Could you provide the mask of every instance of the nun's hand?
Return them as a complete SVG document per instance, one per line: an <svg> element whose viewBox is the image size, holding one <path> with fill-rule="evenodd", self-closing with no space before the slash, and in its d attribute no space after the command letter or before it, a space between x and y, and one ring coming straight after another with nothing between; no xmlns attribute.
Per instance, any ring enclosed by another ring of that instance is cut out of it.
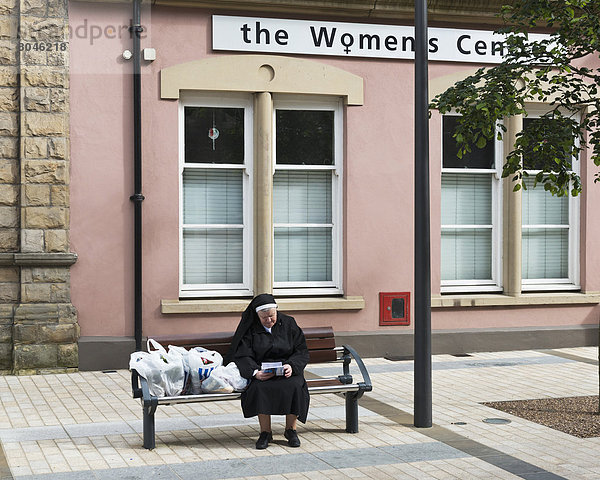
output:
<svg viewBox="0 0 600 480"><path fill-rule="evenodd" d="M255 378L257 378L259 380L264 381L269 379L273 377L275 373L271 372L265 372L261 370L260 370L256 373Z"/></svg>
<svg viewBox="0 0 600 480"><path fill-rule="evenodd" d="M284 374L286 378L291 376L293 371L291 365L287 364L283 364Z"/></svg>

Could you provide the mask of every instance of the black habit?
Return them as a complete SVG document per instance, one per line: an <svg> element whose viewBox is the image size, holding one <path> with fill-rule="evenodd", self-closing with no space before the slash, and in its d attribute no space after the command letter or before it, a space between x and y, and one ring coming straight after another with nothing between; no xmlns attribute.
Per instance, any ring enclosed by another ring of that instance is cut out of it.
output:
<svg viewBox="0 0 600 480"><path fill-rule="evenodd" d="M271 329L271 334L266 330L254 314L255 319L246 331L233 354L233 358L242 376L251 380L247 389L242 393L241 402L244 417L248 418L258 414L277 415L295 414L302 423L306 422L309 405L309 394L303 371L309 360L309 355L304 335L293 317L278 312L276 322ZM261 370L261 362L280 362L292 366L292 373L291 377L277 376L263 382L253 377L254 370Z"/></svg>

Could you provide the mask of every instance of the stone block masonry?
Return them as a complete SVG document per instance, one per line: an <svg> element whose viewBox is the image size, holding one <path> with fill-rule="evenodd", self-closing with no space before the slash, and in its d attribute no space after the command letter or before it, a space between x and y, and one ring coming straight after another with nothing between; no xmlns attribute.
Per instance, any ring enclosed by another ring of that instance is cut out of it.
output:
<svg viewBox="0 0 600 480"><path fill-rule="evenodd" d="M0 374L13 373L13 341L14 311L20 300L20 269L12 264L12 252L18 252L20 247L20 171L19 152L20 148L19 123L20 98L18 84L18 63L16 43L16 32L19 24L18 7L15 0L0 0Z"/></svg>
<svg viewBox="0 0 600 480"><path fill-rule="evenodd" d="M0 373L24 374L73 371L78 368L78 349L79 328L76 311L70 300L70 268L77 256L70 251L69 236L69 69L67 0L0 0ZM38 48L44 42L59 46L52 50Z"/></svg>

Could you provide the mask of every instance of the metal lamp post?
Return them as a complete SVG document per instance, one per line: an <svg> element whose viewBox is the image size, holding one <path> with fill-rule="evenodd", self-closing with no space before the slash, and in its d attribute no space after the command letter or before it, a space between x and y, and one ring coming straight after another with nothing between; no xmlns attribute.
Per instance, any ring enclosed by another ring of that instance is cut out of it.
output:
<svg viewBox="0 0 600 480"><path fill-rule="evenodd" d="M415 152L414 173L415 177L414 236L414 310L415 317L414 332L414 426L419 427L432 427L431 347L431 284L430 261L430 204L429 181L429 164L428 95L428 47L427 24L427 0L415 0Z"/></svg>

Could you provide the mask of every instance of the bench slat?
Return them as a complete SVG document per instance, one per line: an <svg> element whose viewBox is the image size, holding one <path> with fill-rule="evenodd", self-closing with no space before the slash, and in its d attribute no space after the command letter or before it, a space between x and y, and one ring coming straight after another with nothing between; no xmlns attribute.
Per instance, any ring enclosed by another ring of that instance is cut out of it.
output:
<svg viewBox="0 0 600 480"><path fill-rule="evenodd" d="M309 354L310 358L309 363L320 363L333 361L337 361L337 352L334 350L328 349L330 350L309 350Z"/></svg>
<svg viewBox="0 0 600 480"><path fill-rule="evenodd" d="M186 347L202 346L208 348L204 345L223 345L228 346L231 342L233 338L232 334L225 335L219 332L214 334L207 334L200 337L179 336L161 337L162 336L151 337L166 348L168 345L172 345Z"/></svg>
<svg viewBox="0 0 600 480"><path fill-rule="evenodd" d="M309 363L320 363L333 361L337 361L337 355L336 351L331 349L319 350L313 350L309 349ZM229 349L229 345L215 345L205 344L205 348L219 352L223 356L225 356ZM184 345L180 345L183 346L188 347Z"/></svg>
<svg viewBox="0 0 600 480"><path fill-rule="evenodd" d="M178 346L188 348L199 346L219 352L222 355L226 355L228 351L234 335L228 332L214 332L193 336L187 335L157 336L151 337L166 348L170 345ZM333 361L337 359L335 352L331 351L335 348L335 339L332 327L308 327L303 329L310 355L310 363L315 363Z"/></svg>
<svg viewBox="0 0 600 480"><path fill-rule="evenodd" d="M335 338L310 338L306 340L307 346L309 350L330 349L335 348Z"/></svg>
<svg viewBox="0 0 600 480"><path fill-rule="evenodd" d="M322 386L335 386L344 385L339 379L335 378L326 378L322 379L307 379L307 384L309 388L313 387Z"/></svg>
<svg viewBox="0 0 600 480"><path fill-rule="evenodd" d="M157 399L158 405L171 405L187 403L207 402L227 400L234 400L241 397L241 392L233 392L231 393L212 393L193 395L189 395L169 397L161 397ZM347 392L357 391L361 388L356 384L343 384L336 379L324 379L322 380L307 380L308 388L310 394L340 393Z"/></svg>
<svg viewBox="0 0 600 480"><path fill-rule="evenodd" d="M199 335L188 335L150 336L154 339L165 346L169 344L178 345L201 345L201 342L215 344L223 344L230 343L233 338L233 334L229 332L213 332ZM314 338L334 338L333 327L306 327L302 329L307 340Z"/></svg>
<svg viewBox="0 0 600 480"><path fill-rule="evenodd" d="M308 327L302 328L305 338L334 338L333 328L330 326L326 327Z"/></svg>
<svg viewBox="0 0 600 480"><path fill-rule="evenodd" d="M323 350L331 350L335 348L335 339L311 338L313 339L307 339L307 347L309 352ZM228 352L230 344L210 343L205 342L201 343L180 344L179 346L190 348L196 346L201 346L210 350L214 350L224 355ZM335 360L334 355L331 355L331 359ZM175 345L173 342L169 344Z"/></svg>

